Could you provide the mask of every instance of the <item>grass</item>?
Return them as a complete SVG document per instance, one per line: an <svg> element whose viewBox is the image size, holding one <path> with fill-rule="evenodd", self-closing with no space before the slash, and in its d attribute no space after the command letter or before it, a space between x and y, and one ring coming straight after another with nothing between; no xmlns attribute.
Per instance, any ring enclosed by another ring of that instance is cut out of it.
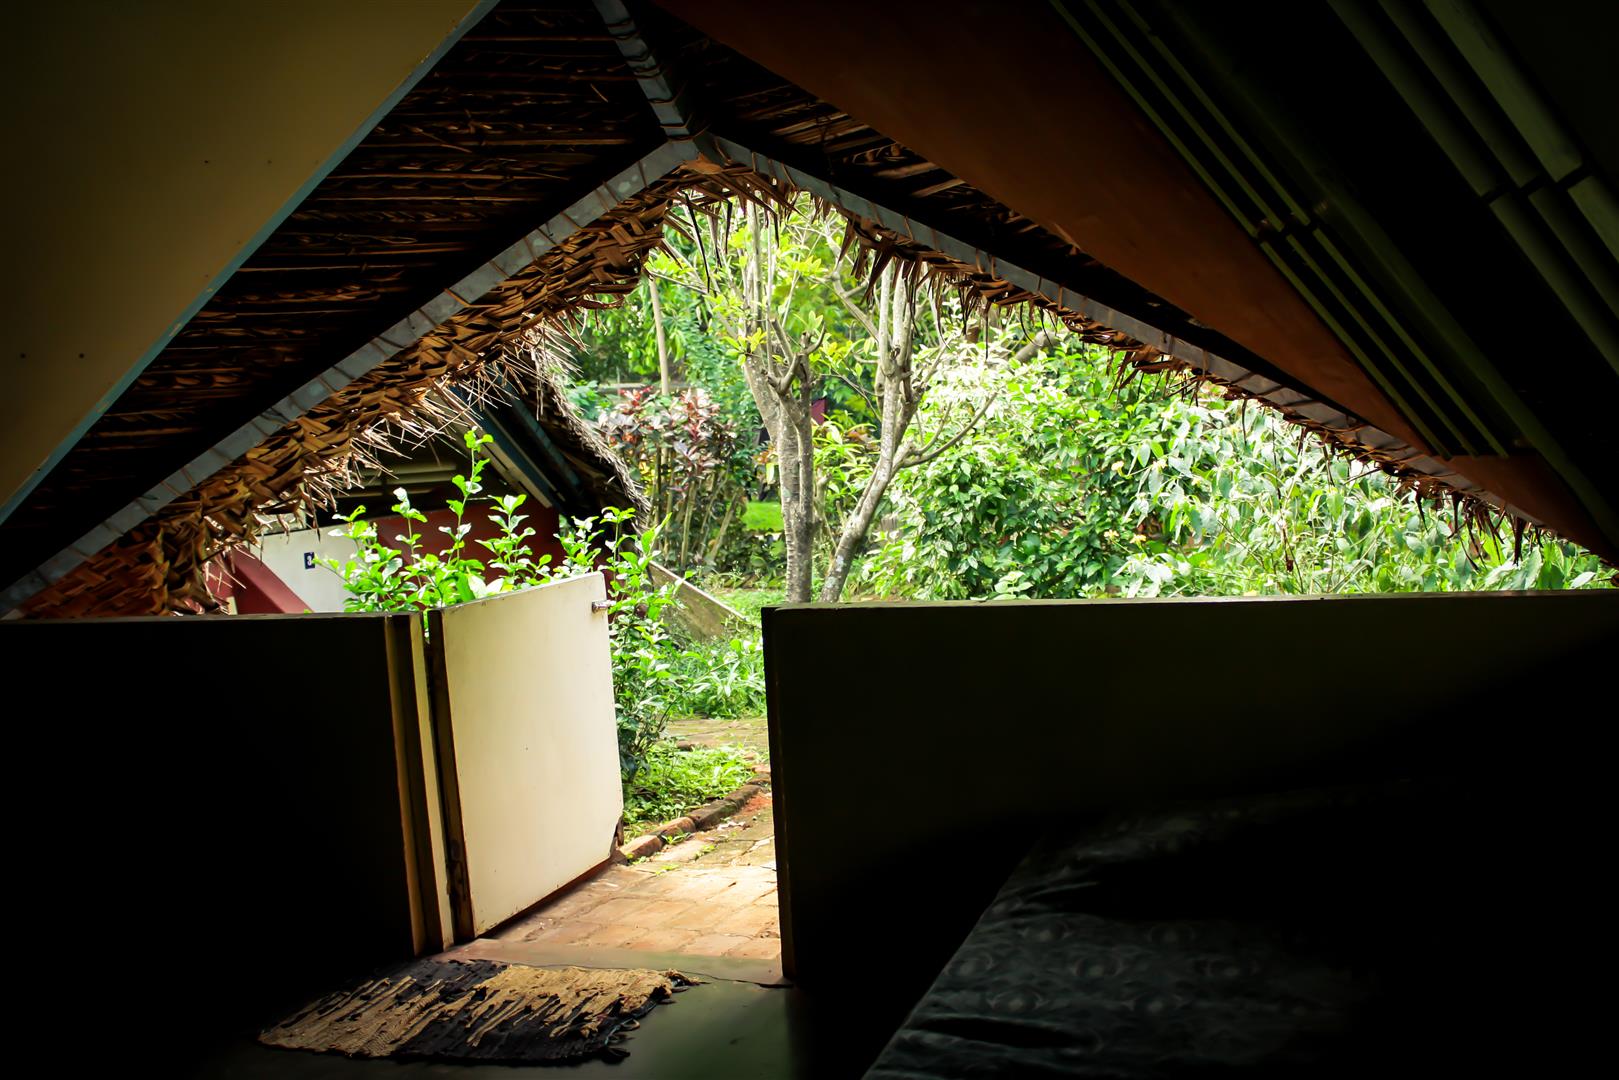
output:
<svg viewBox="0 0 1619 1080"><path fill-rule="evenodd" d="M761 609L766 606L779 605L785 602L785 590L780 588L735 588L716 587L709 589L714 595L746 617L753 626L759 626Z"/></svg>
<svg viewBox="0 0 1619 1080"><path fill-rule="evenodd" d="M677 750L671 741L655 745L634 781L625 785L625 836L631 838L681 816L704 803L727 794L752 777L752 769L741 753L733 748L701 748L688 751Z"/></svg>
<svg viewBox="0 0 1619 1080"><path fill-rule="evenodd" d="M783 531L783 519L780 502L774 501L751 501L747 502L741 523L747 531L769 533L779 533Z"/></svg>

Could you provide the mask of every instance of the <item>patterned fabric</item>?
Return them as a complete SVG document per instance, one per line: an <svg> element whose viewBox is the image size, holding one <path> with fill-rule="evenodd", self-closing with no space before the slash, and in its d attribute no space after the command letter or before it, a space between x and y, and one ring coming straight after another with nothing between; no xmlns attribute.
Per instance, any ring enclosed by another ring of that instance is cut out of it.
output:
<svg viewBox="0 0 1619 1080"><path fill-rule="evenodd" d="M1377 1072L1391 1060L1414 1064L1426 1051L1443 1060L1445 1035L1470 1008L1466 996L1437 992L1463 952L1441 929L1458 868L1442 846L1459 824L1441 788L1390 783L1368 788L1308 792L1216 803L1111 821L1075 843L1042 843L1025 860L867 1075L884 1080L1023 1076L1150 1077L1235 1071L1281 1075Z"/></svg>

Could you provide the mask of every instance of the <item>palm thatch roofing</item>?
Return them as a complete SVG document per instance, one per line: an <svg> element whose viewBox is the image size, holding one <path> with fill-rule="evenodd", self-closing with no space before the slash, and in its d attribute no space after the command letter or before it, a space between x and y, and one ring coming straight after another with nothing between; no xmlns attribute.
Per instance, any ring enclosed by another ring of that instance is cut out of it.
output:
<svg viewBox="0 0 1619 1080"><path fill-rule="evenodd" d="M1351 226L1331 217L1237 229L1240 207L1221 208L1221 179L1174 117L1190 114L1174 84L1139 93L1138 34L1185 32L1178 4L1008 6L978 20L925 18L926 5L830 3L814 34L804 33L802 10L734 1L500 0L315 189L137 378L0 529L1 608L37 615L131 615L206 604L202 566L255 533L261 514L294 512L328 497L399 428L426 425L448 389L530 379L531 403L609 490L626 488L549 379L546 357L580 314L631 291L676 201L703 208L740 196L773 205L806 191L848 218L850 240L873 270L895 259L988 305L1033 304L1141 370L1177 370L1272 407L1342 451L1385 468L1423 496L1452 498L1475 519L1506 511L1522 526L1550 527L1612 557L1614 478L1579 464L1608 445L1578 416L1552 431L1544 387L1527 398L1519 373L1483 370L1444 382L1442 342L1388 299L1374 261L1343 243L1345 272L1323 285L1277 254L1276 236L1307 254ZM1515 277L1563 364L1603 399L1619 377ZM1086 172L1036 176L1002 166L1030 149L1006 140L1034 129L1061 170L1085 147ZM1203 105L1244 140L1243 90L1202 70ZM1168 243L1121 248L1106 223L1139 221L1144 207L1159 214ZM1037 92L1054 80L1081 96L1038 115ZM1198 298L1195 315L1141 284L1152 278ZM1019 64L1014 42L1039 41L1043 65ZM1317 30L1346 54L1361 47L1338 26ZM1409 114L1379 117L1415 146ZM1575 181L1608 175L1590 154ZM1087 184L1095 209L1063 192ZM1372 357L1396 337L1406 354ZM1210 42L1233 49L1232 35L1208 30ZM1503 258L1498 275L1523 269ZM1345 275L1367 287L1351 296Z"/></svg>

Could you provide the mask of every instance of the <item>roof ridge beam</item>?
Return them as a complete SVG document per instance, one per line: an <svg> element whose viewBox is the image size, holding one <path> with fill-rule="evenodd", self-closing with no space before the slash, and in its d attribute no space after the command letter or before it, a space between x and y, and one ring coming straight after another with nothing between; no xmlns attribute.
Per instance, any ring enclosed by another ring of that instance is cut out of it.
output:
<svg viewBox="0 0 1619 1080"><path fill-rule="evenodd" d="M712 151L712 141L705 126L693 120L691 97L676 65L670 66L653 47L623 0L592 0L641 89L667 139L673 142L696 143L701 150Z"/></svg>

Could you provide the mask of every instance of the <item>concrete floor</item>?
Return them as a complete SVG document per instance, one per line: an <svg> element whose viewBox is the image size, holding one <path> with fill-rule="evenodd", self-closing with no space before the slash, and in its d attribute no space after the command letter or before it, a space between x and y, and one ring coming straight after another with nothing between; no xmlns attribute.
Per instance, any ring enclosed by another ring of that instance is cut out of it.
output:
<svg viewBox="0 0 1619 1080"><path fill-rule="evenodd" d="M861 978L880 977L880 964L839 988L837 1000L815 1002L780 978L773 810L767 793L727 822L630 866L615 866L482 939L449 952L519 964L675 968L705 980L652 1011L621 1045L627 1059L529 1067L355 1059L259 1046L253 1025L201 1055L184 1075L235 1080L341 1080L439 1078L615 1077L619 1080L801 1080L834 1080L860 1076L886 1040L888 1031L873 1029L859 1003ZM694 741L746 745L762 759L766 754L762 721L745 719L676 733Z"/></svg>

